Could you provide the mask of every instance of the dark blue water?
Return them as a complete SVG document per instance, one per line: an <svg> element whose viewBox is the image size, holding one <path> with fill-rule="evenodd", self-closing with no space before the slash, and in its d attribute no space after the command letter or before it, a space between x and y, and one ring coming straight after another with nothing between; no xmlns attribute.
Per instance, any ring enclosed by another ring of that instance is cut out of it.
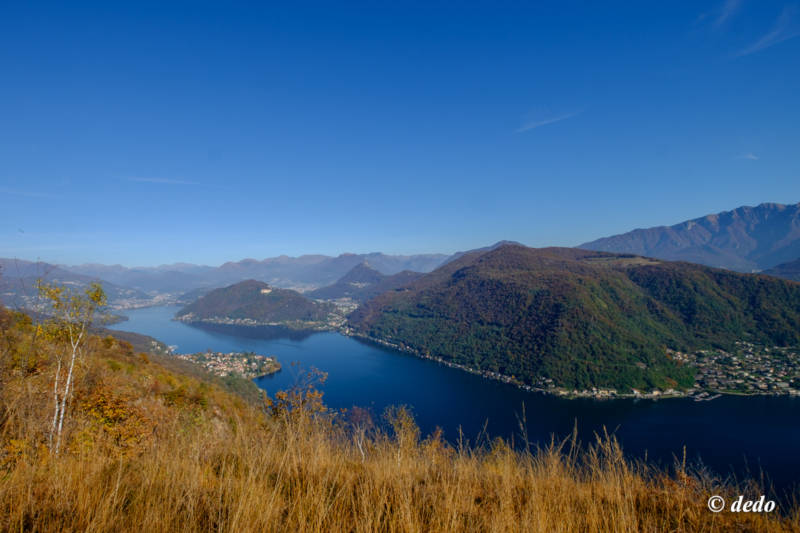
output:
<svg viewBox="0 0 800 533"><path fill-rule="evenodd" d="M448 439L455 440L461 427L464 437L474 443L485 425L489 437L499 436L520 441L519 417L525 404L528 436L532 442L549 443L551 436L565 437L577 422L581 441L588 442L605 427L616 435L629 455L669 465L686 448L688 460L701 462L720 475L757 475L763 470L781 493L800 482L800 399L785 397L723 397L707 403L684 399L654 400L564 400L520 389L334 333L319 333L291 338L269 338L271 333L244 328L208 331L170 320L178 308L158 307L125 312L131 319L114 327L149 335L186 353L210 349L218 351L247 351L276 356L283 366L282 372L256 380L257 385L270 393L293 386L298 373L289 363L298 362L301 368L315 367L329 374L323 388L326 404L334 408L365 407L378 418L387 405L410 405L424 434L440 426Z"/></svg>

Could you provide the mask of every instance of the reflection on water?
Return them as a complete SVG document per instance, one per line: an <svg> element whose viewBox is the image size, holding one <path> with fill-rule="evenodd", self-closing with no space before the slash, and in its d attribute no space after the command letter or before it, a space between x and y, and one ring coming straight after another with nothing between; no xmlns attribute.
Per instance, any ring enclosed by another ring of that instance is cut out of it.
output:
<svg viewBox="0 0 800 533"><path fill-rule="evenodd" d="M267 340L287 339L292 340L301 341L318 332L313 330L300 330L292 329L281 326L273 326L269 325L259 326L242 326L199 322L189 324L189 326L209 332L220 333L226 335L245 338Z"/></svg>

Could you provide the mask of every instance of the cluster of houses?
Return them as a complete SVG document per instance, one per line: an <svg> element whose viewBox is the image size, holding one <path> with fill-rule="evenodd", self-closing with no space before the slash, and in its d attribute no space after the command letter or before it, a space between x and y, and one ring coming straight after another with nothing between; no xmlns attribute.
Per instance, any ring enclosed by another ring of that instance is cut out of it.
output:
<svg viewBox="0 0 800 533"><path fill-rule="evenodd" d="M251 353L231 352L227 353L207 351L190 354L176 354L177 358L199 364L211 373L220 376L236 375L248 378L253 378L271 374L278 371L281 367L275 358Z"/></svg>
<svg viewBox="0 0 800 533"><path fill-rule="evenodd" d="M692 354L677 352L668 352L673 359L696 367L695 386L697 390L747 394L791 395L800 396L800 348L766 347L747 342L738 342L733 353L722 350L703 350Z"/></svg>

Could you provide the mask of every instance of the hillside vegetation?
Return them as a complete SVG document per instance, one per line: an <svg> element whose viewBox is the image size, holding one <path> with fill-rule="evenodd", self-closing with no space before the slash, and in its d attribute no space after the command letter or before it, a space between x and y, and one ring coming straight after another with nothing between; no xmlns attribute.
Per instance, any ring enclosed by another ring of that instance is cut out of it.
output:
<svg viewBox="0 0 800 533"><path fill-rule="evenodd" d="M312 301L296 291L272 287L265 283L253 280L247 280L224 288L216 289L202 296L192 303L183 308L176 314L177 318L188 321L219 320L226 319L239 320L246 319L261 323L316 323L326 321L334 308L331 304Z"/></svg>
<svg viewBox="0 0 800 533"><path fill-rule="evenodd" d="M705 508L708 495L762 494L762 488L752 485L729 486L694 472L678 461L672 474L625 460L613 437L603 436L592 446L582 447L570 440L544 448L516 449L499 440L475 446L451 446L438 433L424 438L405 409L392 409L378 422L356 409L348 413L328 412L309 380L299 388L252 404L201 377L187 375L168 360L133 352L128 344L109 338L91 337L79 368L65 428L65 445L59 455L48 448L47 432L55 354L63 346L42 336L41 330L24 315L0 310L0 531L95 531L99 532L220 531L565 531L800 531L798 508L782 507L772 514L712 513Z"/></svg>
<svg viewBox="0 0 800 533"><path fill-rule="evenodd" d="M571 388L612 387L623 390L689 386L693 383L691 370L670 360L665 348L682 351L715 347L732 349L736 340L783 346L800 344L800 284L763 276L740 274L687 263L664 262L628 255L563 248L533 249L518 245L506 245L485 253L467 254L408 285L404 290L383 294L355 311L348 320L356 333L474 368L504 374L531 385L542 385L544 378L552 379L556 385Z"/></svg>

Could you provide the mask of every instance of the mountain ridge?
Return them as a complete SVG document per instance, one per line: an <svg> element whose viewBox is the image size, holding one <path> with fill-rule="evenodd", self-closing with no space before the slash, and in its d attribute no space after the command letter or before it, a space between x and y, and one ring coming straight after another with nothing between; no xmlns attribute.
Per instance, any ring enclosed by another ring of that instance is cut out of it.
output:
<svg viewBox="0 0 800 533"><path fill-rule="evenodd" d="M800 257L800 204L763 203L754 207L744 206L728 211L707 215L668 226L642 228L580 244L578 248L609 252L628 253L668 260L682 260L742 272L762 271Z"/></svg>

